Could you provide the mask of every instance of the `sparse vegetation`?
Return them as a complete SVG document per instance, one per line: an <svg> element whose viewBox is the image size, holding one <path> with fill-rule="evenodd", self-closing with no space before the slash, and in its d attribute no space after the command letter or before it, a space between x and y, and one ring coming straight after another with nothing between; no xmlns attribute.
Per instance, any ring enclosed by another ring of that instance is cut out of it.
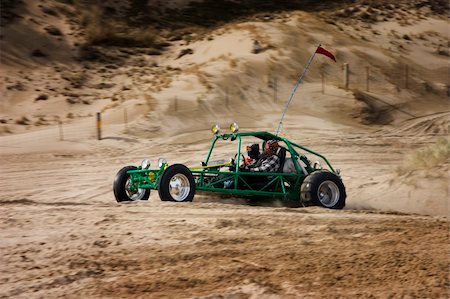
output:
<svg viewBox="0 0 450 299"><path fill-rule="evenodd" d="M358 20L371 23L400 16L396 13L385 13L395 10L414 8L416 1L400 0L396 6L392 5L392 1L359 0L355 1L342 0L306 1L300 0L284 1L246 0L237 2L229 0L215 0L193 1L185 7L180 9L162 8L151 1L130 1L126 4L118 6L107 1L103 3L77 0L72 2L81 14L81 25L84 30L86 45L92 45L147 48L152 50L151 55L159 55L166 47L170 46L169 42L183 40L188 42L209 37L210 30L230 22L246 20L265 21L281 17L273 14L273 12L298 10L313 11L321 11L323 16L333 24L342 23L339 19ZM449 7L443 0L431 0L421 6L435 9Z"/></svg>
<svg viewBox="0 0 450 299"><path fill-rule="evenodd" d="M31 123L31 119L30 121L27 117L23 116L23 117L17 120L16 119L16 124L23 125L30 125Z"/></svg>
<svg viewBox="0 0 450 299"><path fill-rule="evenodd" d="M98 7L91 7L90 9L85 11L82 20L82 24L85 28L85 37L87 45L103 45L129 47L145 47L157 49L161 49L169 45L171 45L160 40L155 32L149 25L145 26L134 27L130 26L126 23L111 17L106 18L102 9Z"/></svg>
<svg viewBox="0 0 450 299"><path fill-rule="evenodd" d="M46 57L47 55L39 49L36 49L32 51L31 54L34 57Z"/></svg>
<svg viewBox="0 0 450 299"><path fill-rule="evenodd" d="M8 91L9 90L26 91L27 89L25 85L21 82L16 82L15 84L7 86Z"/></svg>
<svg viewBox="0 0 450 299"><path fill-rule="evenodd" d="M40 7L42 12L45 14L53 16L58 16L58 15L57 11L50 7L45 6L41 6L43 7Z"/></svg>
<svg viewBox="0 0 450 299"><path fill-rule="evenodd" d="M75 88L80 88L87 82L88 78L88 76L84 73L82 72L78 73L70 72L66 72L62 74L61 77L69 82L70 82L71 86Z"/></svg>
<svg viewBox="0 0 450 299"><path fill-rule="evenodd" d="M55 36L59 36L63 35L60 29L52 25L50 25L44 28L46 32L50 34Z"/></svg>
<svg viewBox="0 0 450 299"><path fill-rule="evenodd" d="M44 101L48 99L48 95L44 94L39 95L38 97L36 97L35 101Z"/></svg>
<svg viewBox="0 0 450 299"><path fill-rule="evenodd" d="M412 154L406 157L402 165L397 168L397 173L401 175L407 173L414 171L423 169L426 170L440 165L445 164L450 162L450 138L440 138L435 144L419 150Z"/></svg>
<svg viewBox="0 0 450 299"><path fill-rule="evenodd" d="M80 102L79 98L73 97L68 97L70 98L66 98L66 101L70 104L75 104Z"/></svg>
<svg viewBox="0 0 450 299"><path fill-rule="evenodd" d="M412 14L414 10L415 17L421 19L430 10L437 14L447 14L449 7L449 3L445 0L410 1L404 0L396 1L395 5L389 0L359 0L354 1L343 1L339 3L342 8L339 10L330 10L330 12L323 11L322 15L327 19L332 19L336 23L351 23L356 21L360 21L366 23L374 23L382 21L396 20L404 25L408 25L411 20L405 16ZM421 10L423 8L426 10Z"/></svg>
<svg viewBox="0 0 450 299"><path fill-rule="evenodd" d="M0 17L0 26L4 26L8 24L17 18L18 16L14 10L20 3L20 1L14 0L2 0L1 2Z"/></svg>
<svg viewBox="0 0 450 299"><path fill-rule="evenodd" d="M238 66L238 62L237 59L231 58L229 62L229 64L230 68L234 68L233 69L237 67Z"/></svg>
<svg viewBox="0 0 450 299"><path fill-rule="evenodd" d="M78 58L82 60L93 61L95 61L105 63L111 63L113 62L117 64L119 64L123 61L118 56L114 57L106 53L101 48L92 46L87 44L83 44L85 45L80 46L78 50ZM117 68L117 66L115 65L108 65L108 68Z"/></svg>
<svg viewBox="0 0 450 299"><path fill-rule="evenodd" d="M448 56L446 57L450 56L450 54L448 48L449 47L441 47L440 44L437 50L437 54L443 56Z"/></svg>
<svg viewBox="0 0 450 299"><path fill-rule="evenodd" d="M109 83L101 82L103 83L96 84L94 87L98 89L109 89L115 86L115 84L113 83Z"/></svg>
<svg viewBox="0 0 450 299"><path fill-rule="evenodd" d="M182 49L176 59L178 59L186 55L192 55L194 53L192 49L190 48L185 48L187 49Z"/></svg>
<svg viewBox="0 0 450 299"><path fill-rule="evenodd" d="M33 124L36 126L40 126L49 125L50 123L48 119L44 116L40 116L36 122Z"/></svg>
<svg viewBox="0 0 450 299"><path fill-rule="evenodd" d="M166 45L157 41L156 35L149 29L133 29L125 28L117 24L107 22L97 26L89 26L86 30L86 39L88 44L95 45L103 44L104 45L131 47L147 47L162 48Z"/></svg>
<svg viewBox="0 0 450 299"><path fill-rule="evenodd" d="M406 34L404 34L403 37L403 39L410 41L412 40L410 36Z"/></svg>

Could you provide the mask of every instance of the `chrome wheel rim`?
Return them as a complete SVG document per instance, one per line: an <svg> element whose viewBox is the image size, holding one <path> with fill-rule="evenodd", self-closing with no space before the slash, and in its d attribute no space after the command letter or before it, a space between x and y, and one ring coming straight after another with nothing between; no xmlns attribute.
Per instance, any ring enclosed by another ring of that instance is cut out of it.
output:
<svg viewBox="0 0 450 299"><path fill-rule="evenodd" d="M317 193L318 198L322 205L326 207L331 207L335 206L338 202L340 197L340 192L338 187L335 182L329 181L323 181L319 186Z"/></svg>
<svg viewBox="0 0 450 299"><path fill-rule="evenodd" d="M131 180L132 179L128 178L125 185L125 190L127 195L131 201L137 201L142 199L145 195L146 189L137 189L136 193L132 191L130 187L131 187Z"/></svg>
<svg viewBox="0 0 450 299"><path fill-rule="evenodd" d="M190 183L188 179L185 175L181 174L175 174L171 179L169 183L169 192L174 201L184 201L188 196L190 192Z"/></svg>

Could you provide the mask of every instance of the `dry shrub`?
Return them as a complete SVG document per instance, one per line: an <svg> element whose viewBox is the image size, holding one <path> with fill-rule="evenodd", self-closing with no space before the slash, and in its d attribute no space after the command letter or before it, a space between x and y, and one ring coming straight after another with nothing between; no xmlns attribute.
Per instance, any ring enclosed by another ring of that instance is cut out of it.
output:
<svg viewBox="0 0 450 299"><path fill-rule="evenodd" d="M406 34L404 34L402 38L406 40L412 41L410 40L412 40L410 36Z"/></svg>
<svg viewBox="0 0 450 299"><path fill-rule="evenodd" d="M236 68L238 66L238 62L237 59L231 58L229 62L230 69L231 68Z"/></svg>
<svg viewBox="0 0 450 299"><path fill-rule="evenodd" d="M89 79L87 74L83 72L66 72L61 74L61 77L69 82L70 82L71 86L75 88L81 88L88 80Z"/></svg>
<svg viewBox="0 0 450 299"><path fill-rule="evenodd" d="M428 40L426 35L422 33L421 33L417 35L417 38L421 40L427 41Z"/></svg>
<svg viewBox="0 0 450 299"><path fill-rule="evenodd" d="M401 166L397 168L397 174L404 174L412 171L424 169L430 169L437 166L450 162L450 138L440 138L435 144L419 150L412 154L406 157Z"/></svg>
<svg viewBox="0 0 450 299"><path fill-rule="evenodd" d="M48 100L48 95L44 94L41 94L35 98L35 101L43 101Z"/></svg>
<svg viewBox="0 0 450 299"><path fill-rule="evenodd" d="M82 24L85 28L86 42L89 45L104 45L128 47L147 47L157 49L162 49L170 45L166 43L161 42L153 30L148 28L139 28L141 27L132 28L120 21L113 18L104 17L100 9L94 6L90 11L85 11L82 18Z"/></svg>
<svg viewBox="0 0 450 299"><path fill-rule="evenodd" d="M47 25L44 29L46 32L52 35L59 36L63 35L62 31L58 28L56 26L50 25L48 27Z"/></svg>
<svg viewBox="0 0 450 299"><path fill-rule="evenodd" d="M45 6L42 6L41 9L41 11L45 14L57 17L58 15L57 10L56 12L53 8Z"/></svg>
<svg viewBox="0 0 450 299"><path fill-rule="evenodd" d="M46 54L39 49L36 49L31 52L31 56L36 57L45 57L48 55Z"/></svg>
<svg viewBox="0 0 450 299"><path fill-rule="evenodd" d="M13 132L9 126L1 126L0 129L0 134L12 134Z"/></svg>
<svg viewBox="0 0 450 299"><path fill-rule="evenodd" d="M31 124L31 120L24 116L23 117L17 120L16 119L16 124L23 125L29 125Z"/></svg>
<svg viewBox="0 0 450 299"><path fill-rule="evenodd" d="M198 80L202 86L204 86L207 90L211 90L213 87L210 82L209 75L208 76L205 72L201 71L199 67L194 67L190 69L189 72L197 76Z"/></svg>
<svg viewBox="0 0 450 299"><path fill-rule="evenodd" d="M75 97L68 97L70 98L66 98L66 101L70 104L76 104L80 102L80 99Z"/></svg>
<svg viewBox="0 0 450 299"><path fill-rule="evenodd" d="M450 51L449 53L448 47L441 47L441 46L440 44L437 50L437 54L443 56L448 56L446 57L450 56Z"/></svg>

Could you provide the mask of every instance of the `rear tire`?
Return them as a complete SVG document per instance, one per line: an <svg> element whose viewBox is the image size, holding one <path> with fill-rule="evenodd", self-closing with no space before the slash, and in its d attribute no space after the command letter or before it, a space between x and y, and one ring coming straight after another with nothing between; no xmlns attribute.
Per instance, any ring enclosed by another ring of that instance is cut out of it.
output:
<svg viewBox="0 0 450 299"><path fill-rule="evenodd" d="M150 193L150 189L139 189L135 192L133 192L129 189L130 175L126 173L130 170L134 170L138 169L134 166L126 166L121 169L116 175L113 185L113 189L115 197L117 202L131 201L144 200L148 200Z"/></svg>
<svg viewBox="0 0 450 299"><path fill-rule="evenodd" d="M159 196L162 201L168 201L183 202L192 201L195 194L196 188L194 178L190 170L185 166L181 164L175 164L168 167L163 173L159 182L158 189Z"/></svg>
<svg viewBox="0 0 450 299"><path fill-rule="evenodd" d="M310 203L332 209L341 209L345 207L346 194L345 187L343 184L341 179L335 174L326 170L319 170L321 171L316 171L307 176L301 186L301 201L305 203Z"/></svg>

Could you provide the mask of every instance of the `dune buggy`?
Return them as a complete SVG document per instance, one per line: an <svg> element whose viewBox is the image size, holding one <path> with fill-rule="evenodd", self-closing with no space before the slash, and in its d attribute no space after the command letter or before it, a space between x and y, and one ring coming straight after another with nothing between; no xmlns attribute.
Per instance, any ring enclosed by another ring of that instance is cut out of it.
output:
<svg viewBox="0 0 450 299"><path fill-rule="evenodd" d="M116 175L113 186L114 194L117 202L141 200L148 200L151 190L158 190L159 197L163 201L185 202L192 201L197 191L221 193L254 198L277 198L301 205L309 205L313 204L333 209L341 209L345 206L346 194L345 188L340 177L339 170L335 170L324 156L284 138L265 131L259 132L239 132L235 129L229 134L222 134L217 130L212 130L215 135L205 160L197 167L189 168L181 164L169 165L164 158L159 159L157 168L150 169L150 160L143 160L140 166L125 166ZM271 139L277 140L280 146L277 154L280 159L281 165L277 172L243 172L240 166L246 161L241 146L259 141L263 146L266 141ZM312 163L304 153L321 158L329 168L323 168L319 161ZM213 157L220 157L229 152L229 161L222 159L213 159Z"/></svg>

